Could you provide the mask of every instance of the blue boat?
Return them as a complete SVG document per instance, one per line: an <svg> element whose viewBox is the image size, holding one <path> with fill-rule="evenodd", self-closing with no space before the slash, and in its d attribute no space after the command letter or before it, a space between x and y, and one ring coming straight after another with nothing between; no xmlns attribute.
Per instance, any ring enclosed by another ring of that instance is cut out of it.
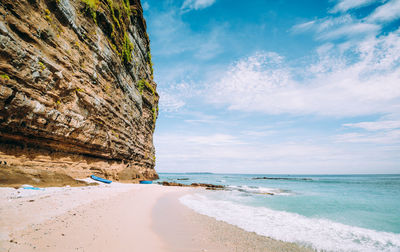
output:
<svg viewBox="0 0 400 252"><path fill-rule="evenodd" d="M98 177L94 175L89 176L94 180L105 183L110 184L112 181L102 178Z"/></svg>
<svg viewBox="0 0 400 252"><path fill-rule="evenodd" d="M25 186L21 188L25 189L38 190L45 190L42 188L35 187L29 186Z"/></svg>
<svg viewBox="0 0 400 252"><path fill-rule="evenodd" d="M152 184L152 181L145 180L141 180L140 182L139 180L140 184Z"/></svg>

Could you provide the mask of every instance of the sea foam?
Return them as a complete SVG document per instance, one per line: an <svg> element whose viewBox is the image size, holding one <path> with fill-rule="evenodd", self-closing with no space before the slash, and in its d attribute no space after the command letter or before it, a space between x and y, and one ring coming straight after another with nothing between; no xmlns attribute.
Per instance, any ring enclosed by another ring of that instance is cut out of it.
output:
<svg viewBox="0 0 400 252"><path fill-rule="evenodd" d="M292 195L292 192L291 192L287 190L283 190L276 188L271 188L256 186L248 186L244 185L242 186L238 186L230 185L232 186L227 186L226 190L232 190L246 193L257 194L264 194L283 195Z"/></svg>
<svg viewBox="0 0 400 252"><path fill-rule="evenodd" d="M263 207L255 207L243 205L226 200L216 200L211 198L205 194L192 194L181 197L180 201L185 205L200 213L237 226L247 231L256 232L257 234L288 242L293 242L319 250L330 251L385 251L396 252L400 251L400 235L387 232L382 232L343 224L324 219L309 218L295 213L291 213L283 211L278 211Z"/></svg>

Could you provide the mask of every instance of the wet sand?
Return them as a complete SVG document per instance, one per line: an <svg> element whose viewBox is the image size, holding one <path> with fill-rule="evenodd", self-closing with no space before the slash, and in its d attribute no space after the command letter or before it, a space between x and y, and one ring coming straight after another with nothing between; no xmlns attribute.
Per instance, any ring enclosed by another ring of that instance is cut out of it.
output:
<svg viewBox="0 0 400 252"><path fill-rule="evenodd" d="M181 252L201 251L216 252L231 252L236 251L240 252L245 251L259 252L263 251L267 252L298 251L313 251L307 248L301 247L296 244L279 241L259 235L253 232L248 232L235 226L222 221L218 221L213 218L199 214L183 205L179 201L179 197L185 194L183 192L173 192L166 195L159 199L153 210L153 225L154 229L167 244L168 251Z"/></svg>

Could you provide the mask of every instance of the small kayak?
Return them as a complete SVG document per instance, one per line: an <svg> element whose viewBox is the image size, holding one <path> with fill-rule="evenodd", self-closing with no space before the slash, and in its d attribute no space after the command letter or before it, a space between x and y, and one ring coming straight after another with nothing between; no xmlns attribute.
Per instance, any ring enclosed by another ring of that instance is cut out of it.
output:
<svg viewBox="0 0 400 252"><path fill-rule="evenodd" d="M36 187L29 186L26 186L22 187L23 189L38 190L44 190L44 189Z"/></svg>
<svg viewBox="0 0 400 252"><path fill-rule="evenodd" d="M98 177L94 175L89 176L94 180L105 183L110 184L112 181L102 178Z"/></svg>
<svg viewBox="0 0 400 252"><path fill-rule="evenodd" d="M152 181L142 180L138 182L140 182L140 184L152 184Z"/></svg>

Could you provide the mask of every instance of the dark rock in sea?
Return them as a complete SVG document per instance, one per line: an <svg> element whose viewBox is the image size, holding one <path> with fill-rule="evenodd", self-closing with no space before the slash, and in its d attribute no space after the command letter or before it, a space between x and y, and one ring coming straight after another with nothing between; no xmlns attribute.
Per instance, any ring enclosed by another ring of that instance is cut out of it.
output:
<svg viewBox="0 0 400 252"><path fill-rule="evenodd" d="M200 183L193 183L189 186L194 187L204 187L208 190L220 190L225 188L225 186L221 185L208 184Z"/></svg>
<svg viewBox="0 0 400 252"><path fill-rule="evenodd" d="M193 183L189 185L184 184L180 183L163 181L164 182L158 182L158 184L160 184L164 186L172 186L189 187L202 187L206 189L207 190L221 190L225 189L225 186L221 185L208 184L202 183Z"/></svg>
<svg viewBox="0 0 400 252"><path fill-rule="evenodd" d="M307 178L290 178L274 177L255 177L251 179L256 180L297 180L310 181L313 179Z"/></svg>
<svg viewBox="0 0 400 252"><path fill-rule="evenodd" d="M189 180L189 178L179 178L176 180L181 180L181 181L185 180Z"/></svg>
<svg viewBox="0 0 400 252"><path fill-rule="evenodd" d="M179 186L184 187L189 185L187 185L183 184L174 182L170 182L165 181L161 182L158 182L158 184L160 184L164 186Z"/></svg>

